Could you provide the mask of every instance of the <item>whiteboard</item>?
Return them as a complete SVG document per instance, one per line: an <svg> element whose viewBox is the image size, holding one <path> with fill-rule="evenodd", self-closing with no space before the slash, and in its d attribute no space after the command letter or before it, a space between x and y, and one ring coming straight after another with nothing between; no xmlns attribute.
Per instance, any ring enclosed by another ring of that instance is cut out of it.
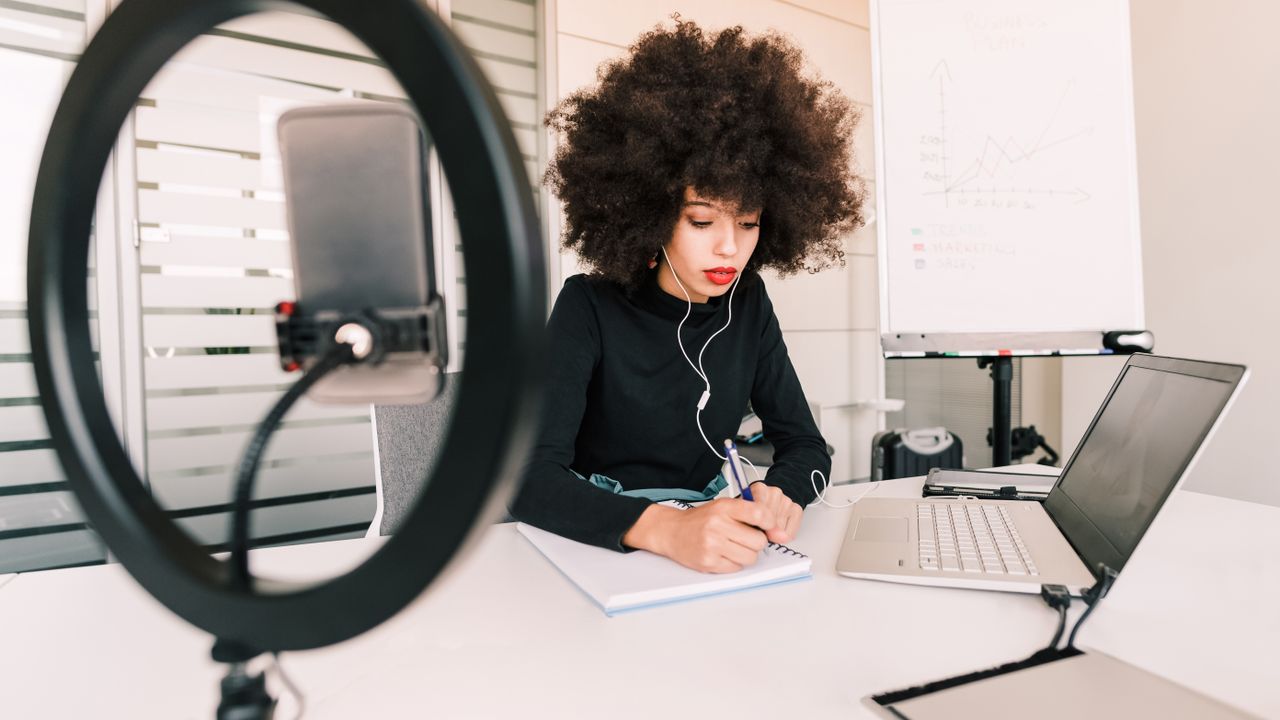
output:
<svg viewBox="0 0 1280 720"><path fill-rule="evenodd" d="M1126 0L872 0L872 40L882 346L886 355L1098 353L1103 331L1144 328L1128 9Z"/></svg>

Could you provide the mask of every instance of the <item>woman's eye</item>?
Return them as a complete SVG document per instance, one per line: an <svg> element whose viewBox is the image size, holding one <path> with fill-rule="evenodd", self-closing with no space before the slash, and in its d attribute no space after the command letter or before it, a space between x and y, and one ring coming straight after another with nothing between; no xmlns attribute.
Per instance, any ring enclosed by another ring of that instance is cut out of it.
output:
<svg viewBox="0 0 1280 720"><path fill-rule="evenodd" d="M745 222L740 224L740 226L745 229L753 229L759 227L759 222Z"/></svg>
<svg viewBox="0 0 1280 720"><path fill-rule="evenodd" d="M712 225L712 221L704 221L690 220L690 222L694 227L699 228L704 228L708 227Z"/></svg>

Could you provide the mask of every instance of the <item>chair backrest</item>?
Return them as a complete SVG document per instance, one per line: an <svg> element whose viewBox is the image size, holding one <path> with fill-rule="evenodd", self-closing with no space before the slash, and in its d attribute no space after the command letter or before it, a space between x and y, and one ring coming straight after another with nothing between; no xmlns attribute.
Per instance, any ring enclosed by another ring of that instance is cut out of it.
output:
<svg viewBox="0 0 1280 720"><path fill-rule="evenodd" d="M434 466L442 448L445 433L455 404L458 383L456 378L446 375L439 395L428 403L417 405L387 405L374 407L374 418L379 508L371 534L391 535L414 503Z"/></svg>

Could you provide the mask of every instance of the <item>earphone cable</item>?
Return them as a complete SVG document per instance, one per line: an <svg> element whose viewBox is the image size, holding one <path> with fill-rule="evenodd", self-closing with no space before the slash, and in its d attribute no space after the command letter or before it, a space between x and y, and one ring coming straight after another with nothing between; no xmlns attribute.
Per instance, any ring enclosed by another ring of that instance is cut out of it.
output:
<svg viewBox="0 0 1280 720"><path fill-rule="evenodd" d="M703 356L707 348L715 337L728 328L732 320L732 303L734 294L741 275L735 276L729 295L728 304L728 317L725 325L715 332L711 336L704 345L698 356L698 365L697 369L705 381L707 377L703 364Z"/></svg>
<svg viewBox="0 0 1280 720"><path fill-rule="evenodd" d="M688 319L692 311L692 299L674 269L664 247L662 252L672 276L686 297L687 307L685 315L677 326L677 343L682 354L691 368L705 384L705 390L703 396L699 401L695 416L695 423L704 442L717 457L727 461L727 457L719 452L706 436L701 424L701 413L706 401L710 395L710 384L709 379L702 366L704 354L711 341L730 326L732 319L732 301L741 275L736 276L729 294L728 318L724 326L710 336L698 354L698 362L695 366L684 347L682 340L682 330L684 322ZM830 484L821 472L815 469L811 474L810 479L815 495L815 500L821 504L836 508L848 507L868 493L864 493L857 498L840 505L830 502L826 497ZM820 490L815 476L823 478L823 486ZM759 471L752 465L753 470L759 479Z"/></svg>
<svg viewBox="0 0 1280 720"><path fill-rule="evenodd" d="M682 340L682 329L684 322L691 316L692 306L691 297L676 273L663 246L662 252L668 268L676 282L686 297L687 307L685 315L677 326L677 342L680 350L686 361L703 382L705 387L703 395L700 399L695 414L695 423L704 442L713 453L721 460L727 460L726 456L720 453L707 437L701 425L700 414L710 396L711 389L709 379L702 367L702 358L708 346L714 338L728 328L732 320L732 303L737 284L740 279L740 274L735 277L729 296L728 318L725 325L710 336L698 354L698 364L695 365L685 349Z"/></svg>
<svg viewBox="0 0 1280 720"><path fill-rule="evenodd" d="M671 269L671 273L677 284L686 296L687 306L686 312L677 327L677 342L680 350L686 361L707 386L709 392L709 382L703 372L699 371L690 358L682 343L682 328L684 323L690 316L692 309L692 305L691 298L671 265L669 258L664 247L662 249L664 257L667 261L667 266Z"/></svg>

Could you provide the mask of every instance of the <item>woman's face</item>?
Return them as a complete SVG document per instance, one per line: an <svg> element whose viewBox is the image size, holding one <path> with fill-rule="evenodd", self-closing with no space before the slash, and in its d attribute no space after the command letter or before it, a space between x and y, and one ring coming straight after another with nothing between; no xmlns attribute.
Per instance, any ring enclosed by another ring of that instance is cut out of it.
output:
<svg viewBox="0 0 1280 720"><path fill-rule="evenodd" d="M669 294L684 299L686 294L680 289L682 284L692 302L704 303L711 297L726 294L751 257L759 238L760 210L747 212L701 196L691 188L686 188L683 206L669 242L664 246L665 256L659 255L659 286Z"/></svg>

